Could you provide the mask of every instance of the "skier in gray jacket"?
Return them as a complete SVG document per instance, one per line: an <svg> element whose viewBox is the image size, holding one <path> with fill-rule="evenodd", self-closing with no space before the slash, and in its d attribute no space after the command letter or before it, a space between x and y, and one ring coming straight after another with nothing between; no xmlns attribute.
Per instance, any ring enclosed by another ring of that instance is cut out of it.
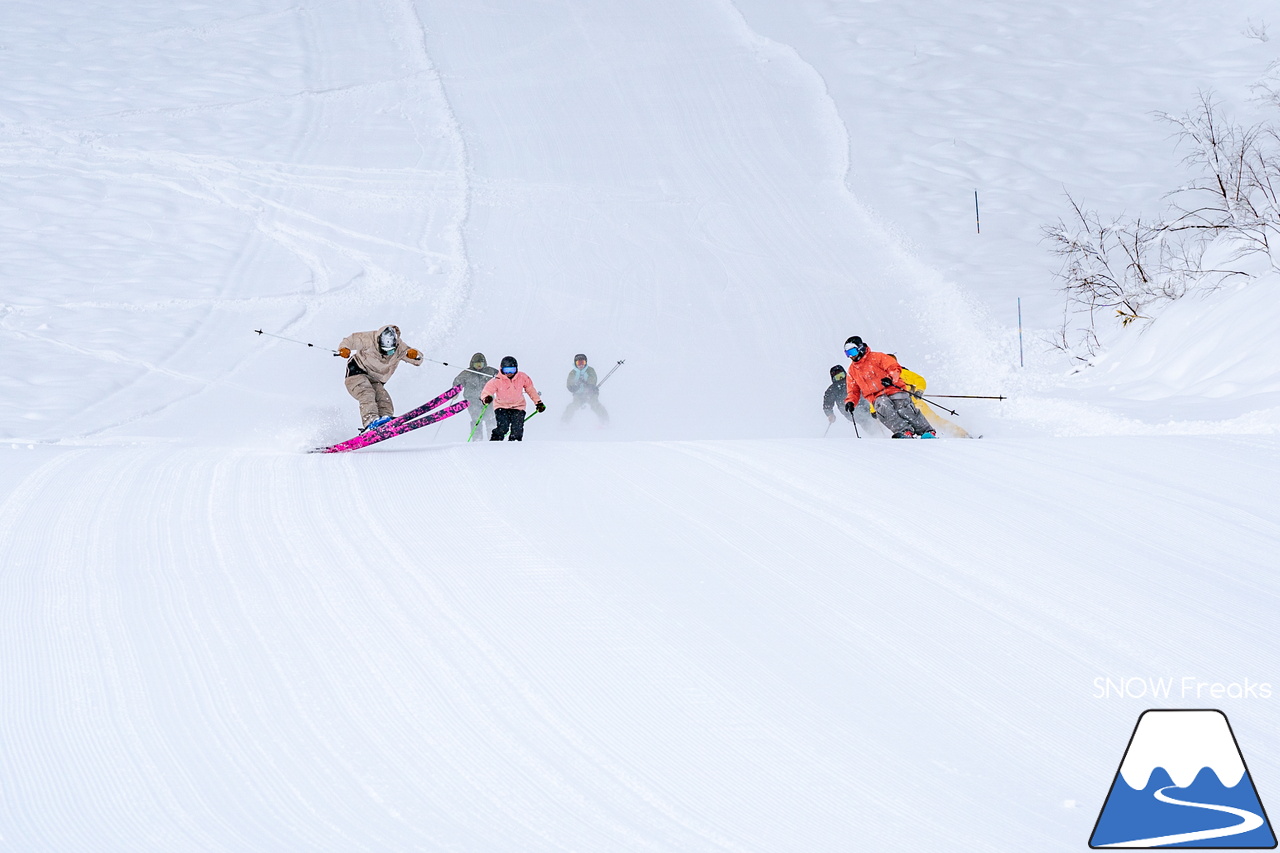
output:
<svg viewBox="0 0 1280 853"><path fill-rule="evenodd" d="M491 433L495 426L495 416L492 408L485 408L481 401L483 386L499 371L488 365L485 355L481 352L477 352L472 355L469 368L461 371L453 380L453 384L463 386L462 395L468 403L468 410L470 414L469 429L479 432L476 428L483 409L483 429Z"/></svg>

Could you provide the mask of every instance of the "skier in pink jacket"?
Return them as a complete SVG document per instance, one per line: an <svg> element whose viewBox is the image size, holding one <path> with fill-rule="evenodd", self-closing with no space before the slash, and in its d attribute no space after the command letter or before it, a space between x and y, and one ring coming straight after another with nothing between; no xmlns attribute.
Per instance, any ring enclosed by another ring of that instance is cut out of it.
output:
<svg viewBox="0 0 1280 853"><path fill-rule="evenodd" d="M511 356L505 356L501 361L499 374L486 383L482 391L483 404L493 406L496 424L490 436L490 441L501 441L510 432L509 441L522 441L525 417L525 393L535 404L535 408L538 413L545 411L545 406L530 377L519 370L517 360Z"/></svg>

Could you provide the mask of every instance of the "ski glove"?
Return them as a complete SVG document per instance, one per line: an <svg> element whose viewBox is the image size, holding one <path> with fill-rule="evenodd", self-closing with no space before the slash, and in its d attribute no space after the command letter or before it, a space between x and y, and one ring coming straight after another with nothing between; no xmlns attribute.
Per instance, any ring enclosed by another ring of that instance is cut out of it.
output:
<svg viewBox="0 0 1280 853"><path fill-rule="evenodd" d="M492 403L494 399L492 395L488 395L483 398L482 402L486 405L488 405Z"/></svg>
<svg viewBox="0 0 1280 853"><path fill-rule="evenodd" d="M406 351L406 356L410 359L416 359L420 357L420 353L415 349L411 348Z"/></svg>
<svg viewBox="0 0 1280 853"><path fill-rule="evenodd" d="M536 403L535 408L537 413L541 413L545 411L546 407L543 402L540 401Z"/></svg>
<svg viewBox="0 0 1280 853"><path fill-rule="evenodd" d="M854 414L856 408L856 404L848 400L845 404L844 408L850 415Z"/></svg>
<svg viewBox="0 0 1280 853"><path fill-rule="evenodd" d="M351 350L346 347L341 347L338 351L338 353L343 359L350 358L351 354Z"/></svg>
<svg viewBox="0 0 1280 853"><path fill-rule="evenodd" d="M893 387L893 380L889 377L882 377L881 382L882 386L886 388Z"/></svg>

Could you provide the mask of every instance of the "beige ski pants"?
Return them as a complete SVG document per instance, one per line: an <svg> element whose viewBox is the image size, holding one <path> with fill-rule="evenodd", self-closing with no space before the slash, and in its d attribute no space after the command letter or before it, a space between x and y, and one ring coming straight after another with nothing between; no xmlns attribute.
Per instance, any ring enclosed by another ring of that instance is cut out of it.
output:
<svg viewBox="0 0 1280 853"><path fill-rule="evenodd" d="M358 374L346 377L344 384L350 395L359 402L362 421L362 426L366 426L378 417L394 415L393 401L385 389L384 384L371 379L368 375Z"/></svg>

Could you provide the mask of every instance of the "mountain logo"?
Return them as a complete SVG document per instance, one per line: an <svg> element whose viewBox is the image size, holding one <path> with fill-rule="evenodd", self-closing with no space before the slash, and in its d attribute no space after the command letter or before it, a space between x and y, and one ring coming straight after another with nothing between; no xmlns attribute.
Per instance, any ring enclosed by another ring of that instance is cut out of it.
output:
<svg viewBox="0 0 1280 853"><path fill-rule="evenodd" d="M1143 712L1136 725L1090 839L1089 848L1155 849L1168 847L1214 849L1275 849L1278 843L1225 714L1217 710L1172 710L1154 709Z"/></svg>

